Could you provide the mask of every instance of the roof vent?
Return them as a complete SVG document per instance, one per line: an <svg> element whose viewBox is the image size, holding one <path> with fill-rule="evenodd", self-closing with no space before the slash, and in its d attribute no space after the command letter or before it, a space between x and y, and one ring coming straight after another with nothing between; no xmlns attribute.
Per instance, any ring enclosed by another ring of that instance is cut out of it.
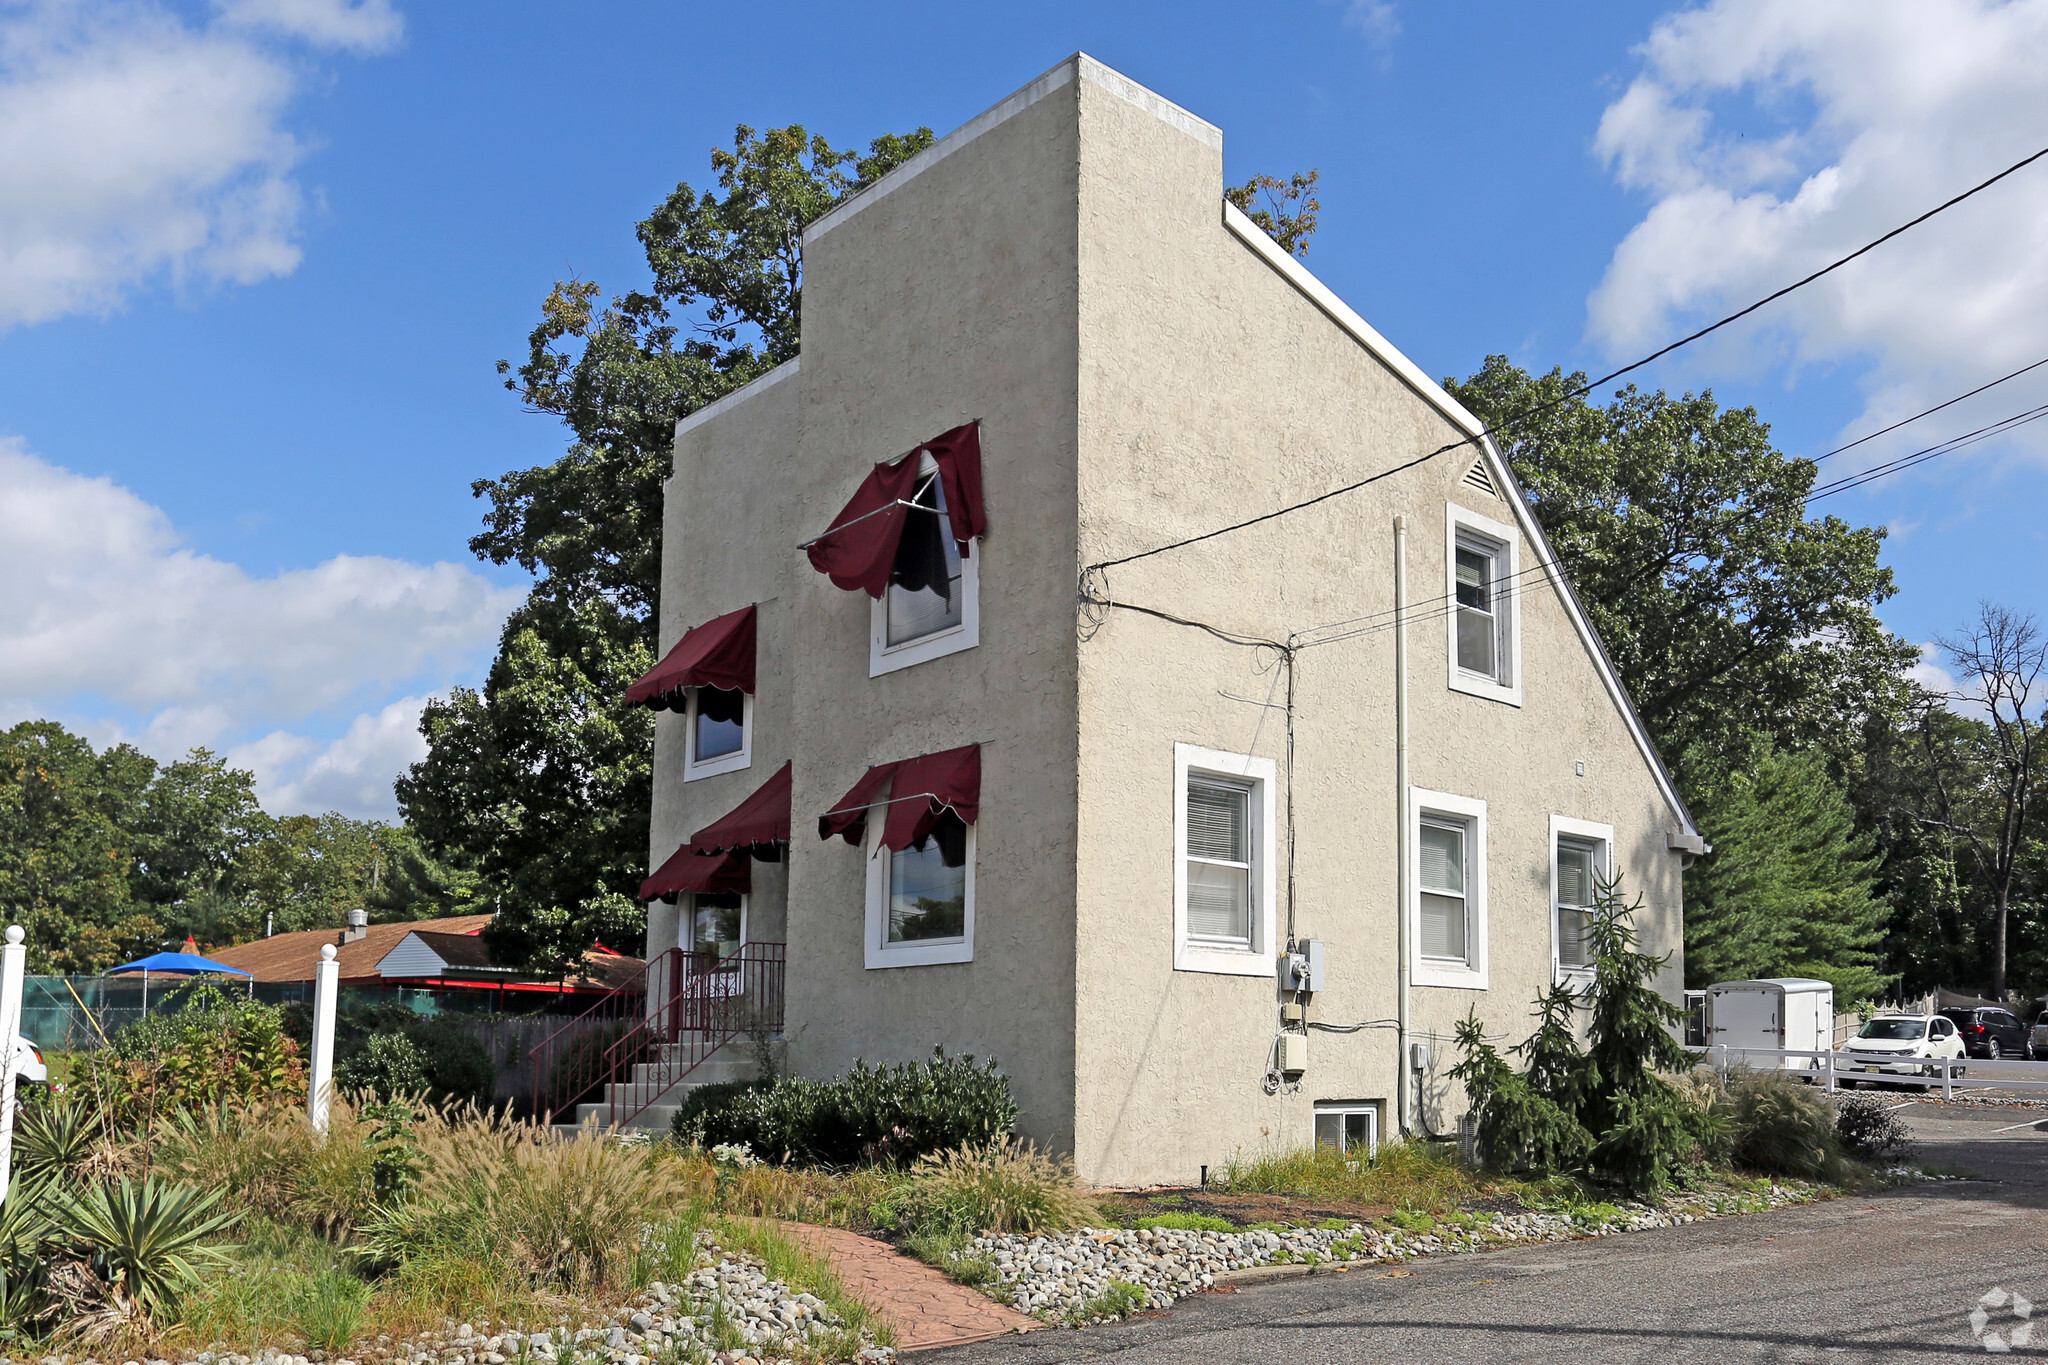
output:
<svg viewBox="0 0 2048 1365"><path fill-rule="evenodd" d="M347 927L342 939L344 943L359 941L366 936L369 919L366 909L358 908L346 912L346 923Z"/></svg>
<svg viewBox="0 0 2048 1365"><path fill-rule="evenodd" d="M1499 493L1486 467L1484 457L1480 457L1463 477L1463 483L1493 497L1500 497Z"/></svg>

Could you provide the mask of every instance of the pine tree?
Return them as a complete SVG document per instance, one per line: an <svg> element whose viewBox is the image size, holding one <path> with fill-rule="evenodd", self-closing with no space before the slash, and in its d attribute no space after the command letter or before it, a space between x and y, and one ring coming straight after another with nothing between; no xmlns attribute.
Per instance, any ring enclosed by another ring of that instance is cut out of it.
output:
<svg viewBox="0 0 2048 1365"><path fill-rule="evenodd" d="M1764 753L1751 773L1736 776L1700 805L1700 826L1716 851L1688 874L1686 964L1689 984L1758 977L1801 976L1830 981L1841 1005L1873 999L1894 978L1877 971L1890 909L1876 892L1878 860L1870 837L1856 834L1849 797L1830 778L1819 754Z"/></svg>

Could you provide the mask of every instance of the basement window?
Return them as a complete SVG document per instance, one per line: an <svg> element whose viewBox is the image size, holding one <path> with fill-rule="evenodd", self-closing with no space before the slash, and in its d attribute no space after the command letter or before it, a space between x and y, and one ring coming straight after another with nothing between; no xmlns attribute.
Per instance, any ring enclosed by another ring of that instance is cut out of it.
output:
<svg viewBox="0 0 2048 1365"><path fill-rule="evenodd" d="M1377 1147L1378 1105L1371 1103L1341 1102L1318 1102L1314 1108L1314 1145L1334 1149L1354 1160L1371 1158Z"/></svg>

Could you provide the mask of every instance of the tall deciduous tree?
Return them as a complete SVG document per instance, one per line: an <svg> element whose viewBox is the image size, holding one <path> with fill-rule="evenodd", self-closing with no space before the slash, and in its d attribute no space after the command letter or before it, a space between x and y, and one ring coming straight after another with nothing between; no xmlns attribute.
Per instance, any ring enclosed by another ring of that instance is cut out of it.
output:
<svg viewBox="0 0 2048 1365"><path fill-rule="evenodd" d="M1479 373L1446 387L1491 426L1646 723L1690 793L1706 791L1725 773L1744 769L1759 746L1844 748L1870 715L1896 715L1907 701L1904 673L1918 653L1884 629L1873 610L1895 592L1890 572L1878 562L1884 531L1806 512L1816 466L1778 453L1753 408L1721 409L1709 393L1679 397L1625 388L1604 406L1568 395L1586 381L1583 374L1532 376L1500 356L1490 356Z"/></svg>
<svg viewBox="0 0 2048 1365"><path fill-rule="evenodd" d="M558 417L572 441L562 460L474 485L491 506L472 551L498 564L517 563L536 577L528 599L509 619L485 686L429 705L420 722L430 753L397 783L401 807L432 853L480 874L500 912L491 929L494 949L514 960L565 966L595 941L626 951L640 947L645 920L631 896L647 867L653 725L650 712L620 705L622 690L654 662L663 483L670 473L674 422L797 354L801 330L801 234L805 225L931 143L930 129L874 139L865 155L840 149L796 126L760 132L741 125L730 148L711 153L717 188L701 192L684 183L638 227L652 281L601 306L598 285L577 279L558 283L545 300L522 366L500 363L507 385L532 410Z"/></svg>
<svg viewBox="0 0 2048 1365"><path fill-rule="evenodd" d="M1818 753L1764 752L1752 771L1734 775L1701 803L1695 814L1714 851L1687 874L1685 964L1689 984L1700 988L1719 980L1800 975L1830 981L1841 1004L1872 1000L1896 977L1880 970L1890 907L1878 894L1873 837L1856 833L1854 808Z"/></svg>
<svg viewBox="0 0 2048 1365"><path fill-rule="evenodd" d="M1990 898L1990 983L1993 997L2002 997L2006 987L2011 901L2031 829L2029 820L2040 776L2044 727L2040 712L2048 663L2048 645L2033 617L1985 601L1965 630L1938 641L1956 668L1961 691L1949 700L1981 707L1986 721L1975 733L1981 753L1973 765L1935 747L1972 732L1925 719L1919 730L1927 747L1927 771L1942 827L1969 847ZM1952 779L1960 771L1973 779L1958 783Z"/></svg>

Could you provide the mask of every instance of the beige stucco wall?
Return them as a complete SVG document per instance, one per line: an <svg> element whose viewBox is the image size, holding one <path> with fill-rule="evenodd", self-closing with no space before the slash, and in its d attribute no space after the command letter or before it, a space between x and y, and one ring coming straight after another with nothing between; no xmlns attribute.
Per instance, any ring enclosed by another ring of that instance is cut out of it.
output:
<svg viewBox="0 0 2048 1365"><path fill-rule="evenodd" d="M802 370L685 423L669 493L662 638L750 600L763 601L754 762L747 772L681 784L680 720L664 717L658 732L653 862L795 755L795 843L786 867L790 1061L804 1075L924 1056L935 1043L1000 1059L1023 1104L1025 1133L1074 1152L1085 1176L1108 1184L1187 1179L1245 1149L1308 1141L1315 1100L1391 1101L1397 1072L1392 1032L1314 1033L1302 1084L1269 1097L1261 1088L1281 1004L1274 980L1173 970L1173 744L1285 758L1286 724L1273 656L1122 610L1077 639L1077 568L1265 512L1429 450L1464 433L1223 225L1220 136L1194 118L1082 58L1011 102L978 135L926 154L807 237ZM1430 613L1411 633L1413 784L1486 801L1490 979L1487 990L1415 989L1415 1028L1438 1044L1422 1117L1441 1129L1460 1108L1442 1077L1452 1022L1474 1007L1497 1033L1519 1038L1533 996L1550 981L1549 822L1552 813L1614 825L1627 884L1647 896L1649 941L1659 952L1679 944L1679 869L1663 838L1679 825L1558 597L1542 585L1522 596L1521 706L1451 692L1443 620ZM1296 933L1328 943L1329 979L1310 1016L1333 1025L1391 1019L1395 992L1393 637L1384 631L1300 653L1295 678ZM1270 639L1391 608L1392 517L1408 515L1411 601L1442 598L1446 499L1505 523L1510 505L1461 484L1469 451L1260 527L1110 571L1113 596ZM796 545L824 528L872 465L973 417L981 419L990 532L981 548L979 646L870 679L868 601L812 573ZM984 745L973 962L882 970L865 968L862 852L815 838L815 822L869 766L971 742ZM753 937L772 937L786 872L758 868ZM650 937L675 933L657 905Z"/></svg>
<svg viewBox="0 0 2048 1365"><path fill-rule="evenodd" d="M1463 434L1222 224L1220 152L1086 81L1081 92L1081 563L1112 559L1290 504L1441 446ZM1308 1142L1315 1100L1384 1101L1391 1122L1397 1071L1394 1032L1312 1033L1302 1083L1270 1097L1261 1088L1279 1018L1274 981L1173 970L1173 744L1183 742L1285 762L1284 714L1235 698L1279 699L1273 657L1158 620L1115 610L1080 651L1081 807L1078 882L1077 1009L1077 1159L1092 1178L1114 1183L1188 1179L1242 1151ZM1522 704L1518 707L1449 690L1445 620L1432 600L1411 632L1411 783L1487 802L1488 989L1415 988L1413 1026L1435 1051L1422 1118L1440 1130L1454 1122L1463 1100L1442 1078L1453 1023L1472 1007L1496 1034L1520 1038L1532 998L1551 982L1549 819L1552 813L1614 825L1625 883L1648 899L1647 938L1660 952L1679 945L1679 867L1663 836L1680 827L1555 594L1540 584L1522 596ZM1327 942L1328 976L1309 1017L1335 1025L1395 1016L1397 900L1393 634L1385 631L1299 653L1296 683L1296 933ZM1269 640L1392 609L1393 515L1408 514L1411 602L1443 598L1446 500L1507 523L1509 505L1459 483L1477 453L1472 448L1280 520L1108 571L1111 596Z"/></svg>

